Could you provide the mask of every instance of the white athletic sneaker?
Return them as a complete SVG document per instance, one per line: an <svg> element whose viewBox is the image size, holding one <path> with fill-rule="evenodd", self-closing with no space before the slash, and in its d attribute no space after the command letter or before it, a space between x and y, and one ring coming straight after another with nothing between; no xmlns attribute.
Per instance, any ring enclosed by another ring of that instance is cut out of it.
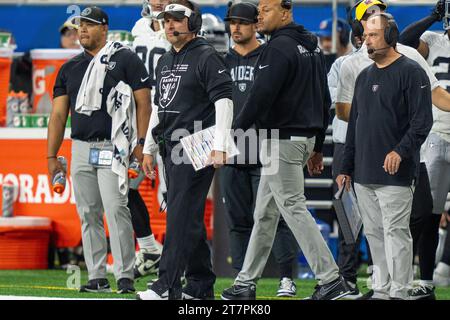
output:
<svg viewBox="0 0 450 320"><path fill-rule="evenodd" d="M444 263L440 262L439 262L434 271L433 278L433 282L435 286L440 287L449 287L450 285L450 266Z"/></svg>
<svg viewBox="0 0 450 320"><path fill-rule="evenodd" d="M136 255L136 258L134 270L134 278L137 279L144 276L157 274L159 270L159 264L161 257L161 251L155 252L151 252L146 249L140 249Z"/></svg>
<svg viewBox="0 0 450 320"><path fill-rule="evenodd" d="M277 292L277 296L280 297L294 297L296 294L296 285L292 279L285 277L281 279L279 286L279 288Z"/></svg>
<svg viewBox="0 0 450 320"><path fill-rule="evenodd" d="M167 291L161 295L160 295L151 289L147 289L149 290L138 292L136 295L136 299L139 300L168 300L168 291Z"/></svg>

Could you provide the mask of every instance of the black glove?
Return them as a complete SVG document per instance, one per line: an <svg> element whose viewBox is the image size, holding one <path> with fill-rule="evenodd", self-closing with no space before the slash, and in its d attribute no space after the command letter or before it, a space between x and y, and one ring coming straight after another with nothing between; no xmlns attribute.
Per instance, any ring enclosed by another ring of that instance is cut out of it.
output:
<svg viewBox="0 0 450 320"><path fill-rule="evenodd" d="M445 0L438 0L434 9L433 10L432 15L435 17L436 21L442 21L445 15Z"/></svg>

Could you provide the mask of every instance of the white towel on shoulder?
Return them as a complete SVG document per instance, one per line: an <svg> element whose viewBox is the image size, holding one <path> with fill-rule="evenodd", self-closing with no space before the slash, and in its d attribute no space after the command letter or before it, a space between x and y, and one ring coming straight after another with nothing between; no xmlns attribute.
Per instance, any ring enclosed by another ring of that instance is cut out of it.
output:
<svg viewBox="0 0 450 320"><path fill-rule="evenodd" d="M110 64L110 58L117 52L124 49L129 49L128 47L124 46L118 42L107 42L106 44L91 61L85 73L77 96L75 110L76 112L90 116L93 111L101 110L102 94L104 80Z"/></svg>
<svg viewBox="0 0 450 320"><path fill-rule="evenodd" d="M137 130L136 107L133 92L131 87L121 80L110 92L107 99L107 110L112 119L111 141L114 147L114 151L112 165L112 171L119 176L119 189L121 193L125 195L128 191L128 170L130 157L137 144Z"/></svg>

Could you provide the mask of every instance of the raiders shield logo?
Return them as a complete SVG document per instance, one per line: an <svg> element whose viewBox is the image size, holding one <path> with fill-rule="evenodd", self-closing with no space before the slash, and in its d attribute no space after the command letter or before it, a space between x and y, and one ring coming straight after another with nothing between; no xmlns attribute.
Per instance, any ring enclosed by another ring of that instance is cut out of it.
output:
<svg viewBox="0 0 450 320"><path fill-rule="evenodd" d="M245 83L239 83L239 89L241 92L245 92L246 90L247 84Z"/></svg>
<svg viewBox="0 0 450 320"><path fill-rule="evenodd" d="M175 97L178 90L181 78L181 76L175 76L172 72L171 74L165 77L161 78L159 85L159 90L160 94L159 105L160 107L164 108L168 107Z"/></svg>
<svg viewBox="0 0 450 320"><path fill-rule="evenodd" d="M372 90L374 93L378 91L379 87L379 85L373 85L372 88Z"/></svg>

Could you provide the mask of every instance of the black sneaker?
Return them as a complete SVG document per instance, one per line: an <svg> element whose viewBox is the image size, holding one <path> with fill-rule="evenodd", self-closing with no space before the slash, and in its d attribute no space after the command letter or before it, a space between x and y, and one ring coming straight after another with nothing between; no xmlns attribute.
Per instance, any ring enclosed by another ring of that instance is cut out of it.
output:
<svg viewBox="0 0 450 320"><path fill-rule="evenodd" d="M188 284L183 288L182 293L182 300L213 300L215 299L214 294L214 287L210 287L208 290L202 291L201 292L192 285Z"/></svg>
<svg viewBox="0 0 450 320"><path fill-rule="evenodd" d="M237 285L233 285L233 286L229 288L224 290L221 296L222 300L255 300L256 298L256 286L254 285L243 286Z"/></svg>
<svg viewBox="0 0 450 320"><path fill-rule="evenodd" d="M436 300L435 292L435 287L431 285L420 285L408 291L411 300Z"/></svg>
<svg viewBox="0 0 450 320"><path fill-rule="evenodd" d="M87 285L84 285L80 287L79 292L100 293L108 293L112 292L111 288L107 279L103 278L99 279L93 279L88 281Z"/></svg>
<svg viewBox="0 0 450 320"><path fill-rule="evenodd" d="M361 297L356 300L371 300L372 296L374 295L374 291L372 290L370 290Z"/></svg>
<svg viewBox="0 0 450 320"><path fill-rule="evenodd" d="M134 281L128 278L122 278L117 281L117 285L118 289L117 292L119 294L124 294L133 293L136 291L134 287Z"/></svg>
<svg viewBox="0 0 450 320"><path fill-rule="evenodd" d="M156 275L159 270L159 264L161 257L161 253L150 253L145 249L141 249L136 256L136 260L134 270L134 280L148 275Z"/></svg>
<svg viewBox="0 0 450 320"><path fill-rule="evenodd" d="M315 287L315 291L312 295L310 299L313 300L336 300L345 296L349 294L350 292L344 280L340 277L330 283L323 285L318 285Z"/></svg>
<svg viewBox="0 0 450 320"><path fill-rule="evenodd" d="M348 288L350 292L349 294L345 296L345 299L351 300L355 300L360 299L363 295L360 291L356 283L350 281L346 281L347 288Z"/></svg>

